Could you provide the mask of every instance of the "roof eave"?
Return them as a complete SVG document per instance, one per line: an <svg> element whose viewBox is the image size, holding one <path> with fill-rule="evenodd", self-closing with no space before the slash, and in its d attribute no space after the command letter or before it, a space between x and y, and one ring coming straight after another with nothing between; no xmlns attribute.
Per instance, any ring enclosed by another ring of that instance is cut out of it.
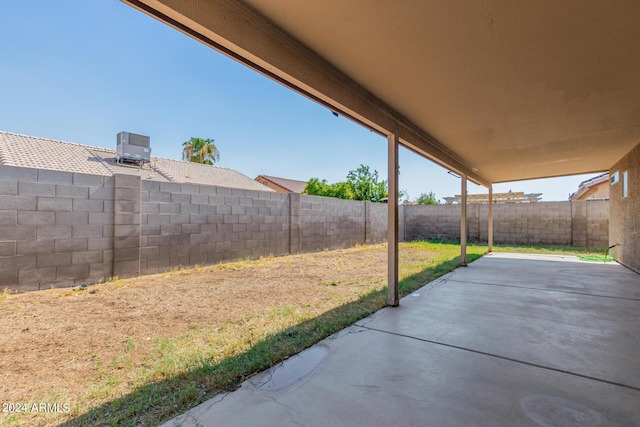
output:
<svg viewBox="0 0 640 427"><path fill-rule="evenodd" d="M248 6L238 1L228 0L212 0L205 2L185 2L178 0L121 0L239 62L326 107L382 135L394 134L398 136L400 144L450 170L466 175L468 179L477 184L487 186L491 185L490 180L479 174L475 168L430 135L366 90L323 58L283 31Z"/></svg>

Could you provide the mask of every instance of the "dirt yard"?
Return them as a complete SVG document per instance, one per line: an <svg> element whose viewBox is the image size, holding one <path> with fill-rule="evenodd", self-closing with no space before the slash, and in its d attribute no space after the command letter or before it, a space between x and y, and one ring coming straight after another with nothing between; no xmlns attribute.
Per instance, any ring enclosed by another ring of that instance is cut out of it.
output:
<svg viewBox="0 0 640 427"><path fill-rule="evenodd" d="M321 313L347 301L356 299L362 292L386 284L386 250L383 244L342 250L265 259L179 271L93 285L81 291L67 288L0 296L0 403L15 402L52 402L73 404L79 400L85 405L90 404L90 391L107 367L117 370L130 367L118 366L118 354L127 349L128 365L144 364L156 338L178 336L191 328L205 325L213 327L238 320L247 314L285 305L304 308L313 313ZM429 256L423 252L404 249L401 253L401 262L409 262ZM117 384L120 393L127 393L134 379Z"/></svg>

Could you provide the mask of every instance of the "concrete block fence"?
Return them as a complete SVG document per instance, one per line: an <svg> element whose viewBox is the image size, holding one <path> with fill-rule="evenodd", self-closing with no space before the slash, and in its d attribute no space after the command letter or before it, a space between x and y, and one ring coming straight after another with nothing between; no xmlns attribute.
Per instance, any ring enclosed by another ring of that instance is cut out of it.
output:
<svg viewBox="0 0 640 427"><path fill-rule="evenodd" d="M177 267L217 263L230 260L322 250L385 241L387 230L387 205L361 201L350 201L305 195L252 191L201 185L146 181L135 175L102 176L14 167L1 165L0 170L0 287L27 291L94 282L116 276L121 278L167 271ZM498 243L540 243L600 247L608 246L608 202L560 202L494 206L494 240ZM460 207L455 205L401 206L399 210L399 235L401 240L440 239L460 239ZM487 205L469 205L469 236L471 240L487 241Z"/></svg>
<svg viewBox="0 0 640 427"><path fill-rule="evenodd" d="M493 208L494 218L494 242L509 244L547 244L597 248L608 247L609 201L598 200L588 201L549 202L514 204L495 204ZM431 239L460 240L460 205L434 205L426 206L414 205L404 207L405 240L426 240ZM468 208L468 240L478 242L486 242L488 238L488 205L470 204Z"/></svg>
<svg viewBox="0 0 640 427"><path fill-rule="evenodd" d="M0 288L6 287L23 291L36 290L53 285L58 286L69 286L79 281L109 277L113 272L114 197L115 181L114 177L12 167L0 165Z"/></svg>
<svg viewBox="0 0 640 427"><path fill-rule="evenodd" d="M141 187L140 195L141 201L140 226L135 231L140 236L140 274L156 273L180 266L214 263L231 260L286 254L299 251L299 213L292 215L292 211L300 209L300 195L296 194L291 197L287 194L253 191L187 184L144 182ZM127 265L125 275L136 274Z"/></svg>
<svg viewBox="0 0 640 427"><path fill-rule="evenodd" d="M386 235L386 205L367 202L357 202L294 194L252 191L201 185L146 181L135 175L99 176L4 166L0 166L0 287L27 291L94 282L116 276L121 278L167 271L177 267L311 251L385 241Z"/></svg>

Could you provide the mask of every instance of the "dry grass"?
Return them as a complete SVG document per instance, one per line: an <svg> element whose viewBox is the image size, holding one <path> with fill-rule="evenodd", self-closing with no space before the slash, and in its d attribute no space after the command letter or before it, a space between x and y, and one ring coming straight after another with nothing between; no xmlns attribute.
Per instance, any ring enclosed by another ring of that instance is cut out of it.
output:
<svg viewBox="0 0 640 427"><path fill-rule="evenodd" d="M127 280L114 280L91 286L87 290L56 289L15 295L5 292L0 295L0 403L26 403L30 410L16 414L0 413L0 425L57 425L63 421L74 425L154 425L188 409L220 391L232 389L248 376L280 361L382 307L385 302L386 270L386 245L373 245L348 249L239 262L177 271ZM452 244L406 243L400 245L401 293L406 294L456 267L459 247ZM56 404L59 412L32 412L32 403ZM487 248L469 246L469 260L479 257Z"/></svg>

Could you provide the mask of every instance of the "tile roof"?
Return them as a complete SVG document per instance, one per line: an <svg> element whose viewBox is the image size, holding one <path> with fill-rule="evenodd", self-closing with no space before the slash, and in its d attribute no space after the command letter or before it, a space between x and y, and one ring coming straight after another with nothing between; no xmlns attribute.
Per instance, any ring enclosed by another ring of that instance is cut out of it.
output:
<svg viewBox="0 0 640 427"><path fill-rule="evenodd" d="M213 185L250 190L265 191L274 191L268 187L257 182L235 170L231 169L168 159L156 157L151 157L151 167L158 171L168 178L171 182L188 183L193 183L209 185Z"/></svg>
<svg viewBox="0 0 640 427"><path fill-rule="evenodd" d="M279 187L290 192L298 193L302 193L308 182L283 178L264 175L260 175L255 179L258 180L261 178L264 180L274 184Z"/></svg>
<svg viewBox="0 0 640 427"><path fill-rule="evenodd" d="M150 164L145 164L142 168L131 165L116 163L115 158L116 151L108 149L49 139L16 134L0 131L0 165L23 167L110 176L115 173L138 175L147 180L182 183L192 183L250 190L269 191L273 190L238 172L231 169L156 157L152 155Z"/></svg>
<svg viewBox="0 0 640 427"><path fill-rule="evenodd" d="M0 165L14 166L91 174L108 176L112 174L101 159L89 152L92 147L44 138L34 137L4 132L0 132Z"/></svg>

